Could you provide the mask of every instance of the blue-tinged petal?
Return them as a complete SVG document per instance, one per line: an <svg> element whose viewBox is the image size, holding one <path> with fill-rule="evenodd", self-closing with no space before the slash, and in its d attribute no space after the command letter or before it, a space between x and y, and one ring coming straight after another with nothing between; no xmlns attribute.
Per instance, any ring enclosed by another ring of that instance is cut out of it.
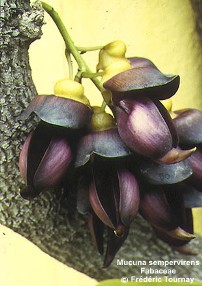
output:
<svg viewBox="0 0 202 286"><path fill-rule="evenodd" d="M178 89L180 81L179 76L175 75L166 75L160 72L156 66L149 60L144 58L139 58L137 57L129 59L132 66L132 68L116 75L104 83L104 88L108 89L114 93L118 92L120 97L124 97L129 96L133 97L137 95L146 96L151 96L156 99L166 99L174 95Z"/></svg>
<svg viewBox="0 0 202 286"><path fill-rule="evenodd" d="M33 99L29 105L21 115L20 118L22 120L28 118L33 111L41 120L51 124L69 128L82 128L87 126L91 118L92 112L90 108L86 105L80 102L75 101L71 99L64 98L51 95L39 95Z"/></svg>
<svg viewBox="0 0 202 286"><path fill-rule="evenodd" d="M80 141L77 149L77 153L75 162L75 166L77 167L85 165L90 159L94 153L95 154L96 154L103 157L114 158L127 156L131 153L127 146L125 144L121 139L118 133L117 128L109 129L109 130L93 132L86 135L82 137Z"/></svg>
<svg viewBox="0 0 202 286"><path fill-rule="evenodd" d="M139 168L140 172L143 176L149 183L157 185L166 184L174 184L182 181L188 178L192 175L192 170L191 165L188 160L185 160L178 163L172 164L163 164L157 163L151 160L143 160L140 164Z"/></svg>
<svg viewBox="0 0 202 286"><path fill-rule="evenodd" d="M179 138L181 144L189 144L193 145L194 144L198 144L202 143L202 113L200 110L194 109L185 109L183 110L179 110L174 112L177 116L173 119Z"/></svg>

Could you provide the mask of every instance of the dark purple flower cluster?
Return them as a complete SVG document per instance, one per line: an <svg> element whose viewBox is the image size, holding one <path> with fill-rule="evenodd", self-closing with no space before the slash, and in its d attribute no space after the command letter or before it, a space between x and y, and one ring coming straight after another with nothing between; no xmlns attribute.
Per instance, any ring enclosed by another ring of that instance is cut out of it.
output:
<svg viewBox="0 0 202 286"><path fill-rule="evenodd" d="M202 112L195 109L177 110L173 119L160 101L169 98L175 94L179 86L179 76L163 75L152 62L143 58L130 58L131 69L119 73L105 82L104 86L112 95L112 108L114 117L97 107L92 108L81 102L52 95L36 97L24 112L22 117L26 118L33 112L39 116L41 121L35 130L29 136L25 142L20 157L20 173L28 186L20 194L25 198L30 199L45 191L63 183L67 176L70 168L76 172L75 178L77 186L77 210L87 216L90 232L94 243L101 254L105 253L104 266L109 266L117 252L124 242L128 235L130 226L139 212L152 226L157 236L175 249L183 253L195 254L187 246L188 242L195 237L193 233L192 207L202 207ZM107 241L105 249L105 236Z"/></svg>

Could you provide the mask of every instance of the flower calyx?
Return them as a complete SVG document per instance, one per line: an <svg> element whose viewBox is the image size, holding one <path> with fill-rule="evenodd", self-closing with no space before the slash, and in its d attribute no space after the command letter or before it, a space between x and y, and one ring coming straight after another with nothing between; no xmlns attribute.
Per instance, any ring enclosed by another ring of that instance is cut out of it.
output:
<svg viewBox="0 0 202 286"><path fill-rule="evenodd" d="M102 131L111 129L116 128L115 120L114 120L113 116L106 112L101 109L103 108L96 106L94 106L93 109L93 113L91 119L90 125L90 129L93 131Z"/></svg>
<svg viewBox="0 0 202 286"><path fill-rule="evenodd" d="M83 86L79 83L69 79L65 79L57 82L54 89L56 95L39 95L34 98L29 105L20 116L20 119L23 120L27 119L31 113L35 113L41 120L50 124L63 127L77 129L86 128L90 121L92 113L89 102L87 98L84 94L84 90Z"/></svg>
<svg viewBox="0 0 202 286"><path fill-rule="evenodd" d="M102 70L103 70L112 63L120 60L125 59L126 47L125 43L124 42L119 40L116 40L106 45L100 50L99 57L99 61L97 65L97 71Z"/></svg>
<svg viewBox="0 0 202 286"><path fill-rule="evenodd" d="M74 100L82 103L88 105L90 105L88 98L84 95L84 89L83 85L78 82L75 81L70 79L63 79L56 82L54 88L54 92L55 96L62 97Z"/></svg>

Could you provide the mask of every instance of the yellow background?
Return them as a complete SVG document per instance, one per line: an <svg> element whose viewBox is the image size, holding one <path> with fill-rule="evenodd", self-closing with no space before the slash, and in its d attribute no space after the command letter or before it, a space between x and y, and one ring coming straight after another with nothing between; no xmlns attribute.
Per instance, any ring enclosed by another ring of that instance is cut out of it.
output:
<svg viewBox="0 0 202 286"><path fill-rule="evenodd" d="M64 0L51 0L47 1L59 12L76 45L81 46L90 46L103 45L117 39L123 40L128 46L127 55L146 57L153 61L163 73L179 74L181 78L181 85L174 99L174 109L189 107L202 108L202 48L195 30L194 15L189 0ZM9 286L54 285L69 285L73 286L82 285L95 285L95 281L89 280L81 274L72 274L72 270L56 261L40 251L33 248L33 244L26 245L27 260L23 260L19 263L15 258L21 255L12 248L12 243L4 244L5 255L4 264L0 269L15 269L14 275L5 272L3 278L0 278L1 285ZM57 80L68 76L68 69L64 54L64 43L55 26L49 16L45 15L46 24L43 28L43 37L30 46L30 61L32 69L33 78L39 94L46 94L53 93L53 86ZM92 104L101 102L101 97L91 82L84 80L86 93ZM94 71L97 61L97 52L91 52L83 56ZM19 249L25 254L24 246L26 241L21 237L21 245L17 244ZM197 232L202 232L202 227L197 220L194 226ZM16 243L19 243L14 233L8 233L15 236ZM194 213L202 213L199 209ZM24 271L27 271L27 276Z"/></svg>

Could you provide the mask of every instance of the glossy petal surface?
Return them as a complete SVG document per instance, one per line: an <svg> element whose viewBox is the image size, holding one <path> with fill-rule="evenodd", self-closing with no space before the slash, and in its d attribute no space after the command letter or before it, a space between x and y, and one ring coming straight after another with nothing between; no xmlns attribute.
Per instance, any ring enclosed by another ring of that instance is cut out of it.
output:
<svg viewBox="0 0 202 286"><path fill-rule="evenodd" d="M200 110L192 109L183 109L185 110L174 111L177 116L177 117L173 119L176 128L179 136L180 143L183 144L198 144L202 143L202 113Z"/></svg>
<svg viewBox="0 0 202 286"><path fill-rule="evenodd" d="M93 154L95 154L99 155L103 157L113 158L128 156L130 153L129 149L121 139L116 128L114 128L109 130L90 133L86 135L82 138L80 142L77 150L77 154L75 164L76 168L77 167L84 165L88 162Z"/></svg>
<svg viewBox="0 0 202 286"><path fill-rule="evenodd" d="M131 94L127 96L142 95L151 96L156 99L166 99L174 95L178 89L180 80L179 76L173 75L166 75L162 74L150 60L142 58L133 58L129 59L132 65L132 69L122 72L113 77L104 83L104 87L109 90L113 92L125 93L127 92Z"/></svg>
<svg viewBox="0 0 202 286"><path fill-rule="evenodd" d="M127 146L136 152L143 155L153 159L158 159L165 155L168 151L172 149L173 143L173 137L170 129L157 107L149 98L145 97L142 98L138 97L137 99L127 100L121 101L121 107L116 107L116 112L118 129L120 136Z"/></svg>
<svg viewBox="0 0 202 286"><path fill-rule="evenodd" d="M140 197L139 194L139 187L136 179L132 173L125 169L122 169L118 171L119 184L120 190L120 198L119 207L120 217L122 222L125 226L129 226L132 222L136 216L139 208Z"/></svg>
<svg viewBox="0 0 202 286"><path fill-rule="evenodd" d="M53 95L39 95L33 99L27 108L22 114L20 119L27 119L33 111L40 119L48 123L64 127L73 128L81 128L85 127L89 123L92 113L90 108L86 105L79 102L73 100L55 96Z"/></svg>
<svg viewBox="0 0 202 286"><path fill-rule="evenodd" d="M72 158L71 151L69 144L67 140L63 138L52 138L48 147L35 173L33 181L34 185L37 189L43 189L52 187L59 183L60 180L64 175L66 173Z"/></svg>
<svg viewBox="0 0 202 286"><path fill-rule="evenodd" d="M185 160L178 163L172 164L166 165L168 164L159 164L155 162L147 160L145 160L140 163L140 173L146 178L149 183L154 184L174 184L182 181L186 179L192 175L192 169L190 164L188 160Z"/></svg>

